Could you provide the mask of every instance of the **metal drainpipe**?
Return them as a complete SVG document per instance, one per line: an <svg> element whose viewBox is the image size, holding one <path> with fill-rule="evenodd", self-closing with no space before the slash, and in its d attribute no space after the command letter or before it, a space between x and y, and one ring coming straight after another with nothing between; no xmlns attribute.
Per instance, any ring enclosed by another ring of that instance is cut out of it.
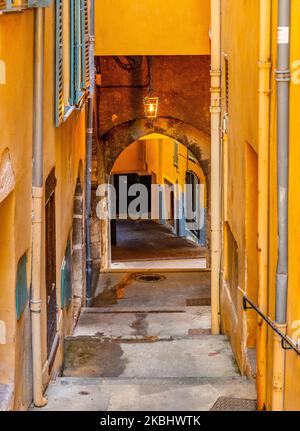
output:
<svg viewBox="0 0 300 431"><path fill-rule="evenodd" d="M94 0L90 0L90 42L89 47L90 69L90 88L88 102L88 122L87 127L86 150L86 171L85 175L86 185L86 215L85 219L86 229L86 305L91 307L92 299L92 268L91 245L91 186L92 164L92 153L93 131L93 103L95 83L94 68L94 48L95 44L94 27Z"/></svg>
<svg viewBox="0 0 300 431"><path fill-rule="evenodd" d="M220 184L221 176L220 151L221 127L221 0L211 0L211 105L210 109L211 115L211 302L212 324L212 334L216 335L220 333L219 297L220 281L221 249L221 188Z"/></svg>
<svg viewBox="0 0 300 431"><path fill-rule="evenodd" d="M288 278L288 199L289 167L289 108L290 76L290 34L291 4L291 0L278 0L278 14L277 69L276 73L277 89L277 168L278 222L278 257L276 277L276 307L275 320L278 327L282 332L286 333ZM273 378L272 409L282 411L284 407L285 352L282 347L280 338L275 333L273 348Z"/></svg>
<svg viewBox="0 0 300 431"><path fill-rule="evenodd" d="M44 8L40 7L34 11L34 80L33 121L33 156L32 179L32 243L31 292L31 311L32 333L33 373L34 404L38 407L43 407L47 402L43 395L42 360L41 313L41 273L42 251L42 228L43 206L43 103L44 81L44 45L45 23L45 12Z"/></svg>
<svg viewBox="0 0 300 431"><path fill-rule="evenodd" d="M269 159L270 137L270 119L271 69L272 65L271 60L271 0L260 0L260 36L259 61L258 65L259 71L259 124L258 147L258 235L258 258L259 266L258 305L264 314L268 315L268 253L269 199ZM267 369L266 365L267 351L267 324L259 316L258 321L257 346L257 384L258 406L258 410L265 410L266 402L266 387Z"/></svg>

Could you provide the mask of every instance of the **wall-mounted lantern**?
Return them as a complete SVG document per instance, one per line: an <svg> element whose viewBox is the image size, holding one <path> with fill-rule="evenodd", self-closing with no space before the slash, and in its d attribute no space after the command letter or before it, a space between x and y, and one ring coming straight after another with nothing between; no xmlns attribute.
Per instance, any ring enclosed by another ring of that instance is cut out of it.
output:
<svg viewBox="0 0 300 431"><path fill-rule="evenodd" d="M159 97L149 96L148 96L144 98L144 109L146 117L151 120L157 118L158 113L158 109Z"/></svg>
<svg viewBox="0 0 300 431"><path fill-rule="evenodd" d="M153 57L148 55L147 60L148 61L149 79L148 94L144 99L144 110L146 118L150 121L152 121L157 118L158 114L158 111L159 97L155 96L152 95L155 94L153 90Z"/></svg>

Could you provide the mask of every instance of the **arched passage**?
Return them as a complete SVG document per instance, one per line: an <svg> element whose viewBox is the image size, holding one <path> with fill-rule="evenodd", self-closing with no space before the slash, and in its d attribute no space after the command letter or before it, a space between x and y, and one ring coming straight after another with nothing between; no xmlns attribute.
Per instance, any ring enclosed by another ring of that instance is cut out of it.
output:
<svg viewBox="0 0 300 431"><path fill-rule="evenodd" d="M204 174L209 197L210 181L210 138L208 134L196 128L177 119L166 117L161 117L150 123L147 119L139 119L120 124L110 130L102 136L98 145L98 184L102 184L109 183L111 171L115 162L121 153L130 145L134 142L142 138L151 134L159 134L173 139L181 143L193 153L200 165ZM109 224L108 220L100 220L100 268L106 271L110 266L110 241ZM207 202L207 221L206 225L207 237L207 247L209 251L210 235L210 201L208 197Z"/></svg>

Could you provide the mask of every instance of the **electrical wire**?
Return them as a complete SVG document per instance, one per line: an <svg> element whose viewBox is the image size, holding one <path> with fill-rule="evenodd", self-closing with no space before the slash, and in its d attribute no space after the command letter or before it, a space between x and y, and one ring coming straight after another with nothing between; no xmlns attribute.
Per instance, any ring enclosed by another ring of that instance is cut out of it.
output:
<svg viewBox="0 0 300 431"><path fill-rule="evenodd" d="M150 57L146 56L148 71L147 82L144 84L138 84L134 85L130 84L126 85L119 84L103 85L98 85L98 88L103 89L124 88L139 88L143 89L151 87L152 77L151 62ZM139 67L133 68L127 68L126 64L125 64L120 60L116 61L118 65L124 69L129 71L136 70L141 66L143 62L143 58L141 58L141 63ZM97 73L101 74L101 59L102 58L98 57L98 64Z"/></svg>

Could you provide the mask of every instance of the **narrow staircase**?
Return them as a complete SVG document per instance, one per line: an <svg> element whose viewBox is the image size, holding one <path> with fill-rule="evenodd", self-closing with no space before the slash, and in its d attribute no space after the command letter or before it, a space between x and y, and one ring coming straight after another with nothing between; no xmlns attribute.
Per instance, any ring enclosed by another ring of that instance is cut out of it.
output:
<svg viewBox="0 0 300 431"><path fill-rule="evenodd" d="M192 271L183 273L170 272L156 275L119 273L102 275L94 303L94 307L83 309L74 334L65 340L65 358L62 376L51 382L47 392L48 404L43 410L130 411L135 410L150 411L209 411L220 401L230 399L248 401L254 410L256 397L254 381L240 376L227 337L210 335L209 273Z"/></svg>

